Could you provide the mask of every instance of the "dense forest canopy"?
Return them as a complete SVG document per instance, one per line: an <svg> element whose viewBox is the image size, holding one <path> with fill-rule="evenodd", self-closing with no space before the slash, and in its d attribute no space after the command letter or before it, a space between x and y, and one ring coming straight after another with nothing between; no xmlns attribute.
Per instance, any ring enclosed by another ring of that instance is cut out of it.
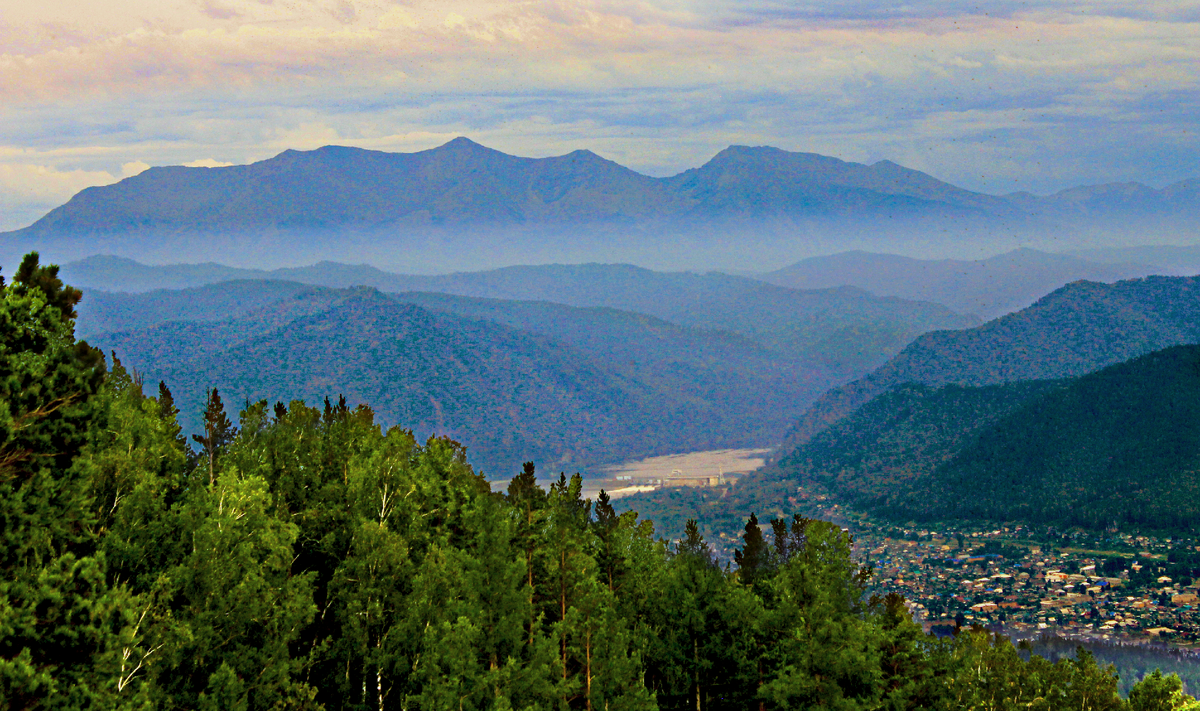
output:
<svg viewBox="0 0 1200 711"><path fill-rule="evenodd" d="M217 390L209 391L203 433L185 441L168 385L148 397L138 376L74 338L73 319L79 295L30 254L0 295L0 709L588 709L905 708L1166 709L1191 703L1174 676L1149 676L1121 701L1115 673L1085 653L1053 663L1035 655L1025 660L1009 642L980 629L941 639L923 635L898 596L879 599L865 594L871 571L854 561L849 534L835 525L794 516L769 522L770 541L751 514L735 566L720 566L692 520L672 544L632 511L617 515L606 496L583 500L578 474L539 488L531 462L498 494L469 466L463 447L437 436L420 443L404 428L381 429L365 405L247 402L233 423Z"/></svg>

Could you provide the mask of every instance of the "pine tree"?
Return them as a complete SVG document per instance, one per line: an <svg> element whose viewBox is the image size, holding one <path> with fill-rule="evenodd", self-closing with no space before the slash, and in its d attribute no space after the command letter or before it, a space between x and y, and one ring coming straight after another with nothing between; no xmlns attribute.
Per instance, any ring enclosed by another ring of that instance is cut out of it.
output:
<svg viewBox="0 0 1200 711"><path fill-rule="evenodd" d="M762 534L756 514L752 513L745 526L743 537L743 546L733 554L738 568L738 575L743 584L752 587L759 578L768 574L770 565L770 550Z"/></svg>
<svg viewBox="0 0 1200 711"><path fill-rule="evenodd" d="M104 557L96 551L97 536L88 480L77 459L92 434L102 426L103 413L95 401L106 371L101 353L74 338L72 321L81 292L62 285L56 266L39 266L36 252L24 258L12 285L0 281L0 698L6 708L118 708L140 685L123 675L119 662L123 631L129 609L125 591L107 584Z"/></svg>
<svg viewBox="0 0 1200 711"><path fill-rule="evenodd" d="M224 406L217 389L213 387L206 392L206 406L204 414L204 435L192 435L193 440L202 445L202 454L207 462L208 478L208 483L210 487L214 485L216 478L218 456L236 435L236 430L226 414Z"/></svg>

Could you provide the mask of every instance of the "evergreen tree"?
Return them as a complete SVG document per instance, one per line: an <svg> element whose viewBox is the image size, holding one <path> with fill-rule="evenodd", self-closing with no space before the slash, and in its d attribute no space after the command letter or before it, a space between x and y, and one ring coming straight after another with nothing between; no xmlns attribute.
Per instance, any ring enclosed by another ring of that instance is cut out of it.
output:
<svg viewBox="0 0 1200 711"><path fill-rule="evenodd" d="M773 595L777 603L771 614L777 642L771 652L770 679L761 689L762 696L773 705L785 708L819 706L852 707L869 706L878 702L881 687L882 673L874 627L866 617L864 593L868 573L853 561L849 536L836 526L823 522L810 522L805 531L806 545L801 553L793 556L772 581Z"/></svg>
<svg viewBox="0 0 1200 711"><path fill-rule="evenodd" d="M226 414L224 406L217 389L213 387L206 392L206 407L204 413L204 435L192 435L192 439L201 445L203 457L207 465L208 482L210 487L215 484L217 469L217 458L236 435L236 430Z"/></svg>
<svg viewBox="0 0 1200 711"><path fill-rule="evenodd" d="M62 286L56 266L40 266L36 252L25 256L11 285L0 280L0 696L6 708L113 708L132 702L139 686L121 666L122 648L136 656L128 616L131 612L126 591L108 585L103 554L97 552L96 518L87 478L77 459L89 440L104 425L96 397L106 373L101 353L74 338L72 321L81 292Z"/></svg>
<svg viewBox="0 0 1200 711"><path fill-rule="evenodd" d="M770 550L762 534L756 514L752 513L745 525L743 537L743 546L733 554L737 565L739 578L744 585L753 587L757 580L769 573L770 563Z"/></svg>

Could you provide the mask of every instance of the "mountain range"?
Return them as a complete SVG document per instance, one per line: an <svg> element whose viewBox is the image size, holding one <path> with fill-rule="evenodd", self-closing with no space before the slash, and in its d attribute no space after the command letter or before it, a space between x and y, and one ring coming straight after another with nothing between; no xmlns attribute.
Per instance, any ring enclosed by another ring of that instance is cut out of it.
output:
<svg viewBox="0 0 1200 711"><path fill-rule="evenodd" d="M920 336L889 361L862 378L826 392L805 414L787 436L783 451L802 445L823 429L894 386L909 383L937 386L950 384L980 386L1028 380L1074 377L1170 346L1200 342L1200 277L1152 277L1109 284L1077 281L1052 292L1029 307L967 330L931 332Z"/></svg>
<svg viewBox="0 0 1200 711"><path fill-rule="evenodd" d="M1024 248L984 259L970 260L936 260L856 251L806 259L758 277L770 283L800 289L814 289L848 285L858 287L879 295L939 303L959 312L990 319L1027 307L1043 296L1068 283L1081 280L1108 282L1152 275L1170 275L1173 270L1150 263L1092 260L1075 255L1050 253ZM1169 257L1164 262L1174 264L1177 260Z"/></svg>
<svg viewBox="0 0 1200 711"><path fill-rule="evenodd" d="M440 147L413 153L389 153L334 145L310 151L289 151L253 164L216 168L156 167L112 185L85 189L29 227L0 235L0 243L10 251L40 247L59 261L107 251L126 256L226 256L242 263L286 263L322 255L372 254L376 261L425 272L553 261L629 261L651 266L749 268L840 244L957 249L1032 243L1069 245L1072 238L1129 242L1129 230L1140 221L1151 225L1138 238L1191 235L1200 209L1200 181L1190 180L1157 190L1145 186L1105 185L1078 188L1043 197L1021 194L997 196L970 191L889 161L864 164L769 147L730 146L701 166L664 178L648 177L584 150L549 158L515 157L459 137Z"/></svg>
<svg viewBox="0 0 1200 711"><path fill-rule="evenodd" d="M691 517L707 521L712 533L738 531L746 510L764 517L783 515L799 505L797 487L809 486L833 495L838 502L903 521L939 519L1014 520L1104 528L1113 523L1181 531L1200 522L1194 493L1200 485L1200 411L1200 277L1154 277L1110 283L1076 282L1064 286L1025 309L972 328L927 332L869 375L823 394L792 428L770 466L745 477L727 492L670 490L641 494L622 502L669 526Z"/></svg>
<svg viewBox="0 0 1200 711"><path fill-rule="evenodd" d="M310 268L278 270L268 273L226 269L223 274L296 279L333 287L367 285L389 292L421 291L515 301L544 301L578 307L604 307L648 315L684 326L735 333L750 338L788 358L837 373L829 382L860 375L890 357L917 335L933 329L958 328L979 323L974 317L960 315L940 305L872 295L856 288L798 290L772 285L753 279L717 273L658 272L628 265L552 265L521 267L431 277L391 274L373 268L319 263ZM190 304L188 295L167 290L151 298L117 294L97 294L81 313L81 326L89 331L122 329L177 308L190 318L203 317L197 304L211 304L212 314L227 314L222 304L261 304L253 299L275 298L271 289L295 289L291 287L250 288L246 283ZM84 286L119 283L121 273L131 273L130 283L140 274L153 282L153 269L112 258L96 258L63 269L64 278ZM215 265L200 265L195 268L210 276L221 271ZM163 268L170 274L187 274L185 267ZM121 321L123 308L135 321ZM93 325L93 319L107 319L107 326Z"/></svg>
<svg viewBox="0 0 1200 711"><path fill-rule="evenodd" d="M959 519L1002 521L1011 520L1104 528L1112 524L1187 531L1200 522L1196 494L1200 489L1200 345L1183 345L1164 349L1075 378L1056 381L1027 381L983 387L905 385L889 390L781 459L779 475L802 484L818 484L862 508L902 520Z"/></svg>
<svg viewBox="0 0 1200 711"><path fill-rule="evenodd" d="M543 159L512 156L459 137L436 149L405 154L332 146L309 151L290 150L255 164L218 168L156 167L111 186L88 188L16 235L66 235L123 233L137 230L235 232L248 230L479 223L518 224L553 222L633 221L648 218L692 216L704 219L728 215L750 217L783 214L834 214L863 210L902 211L929 208L959 213L1012 211L1005 200L967 191L887 161L868 166L809 153L794 153L768 147L730 146L704 165L665 179L645 176L584 150Z"/></svg>
<svg viewBox="0 0 1200 711"><path fill-rule="evenodd" d="M152 384L163 379L175 392L186 429L196 430L206 387L218 386L233 410L249 400L321 399L345 394L352 402L372 403L383 421L459 437L487 471L511 471L528 459L562 469L696 449L770 446L821 392L886 360L919 332L975 323L938 305L877 297L855 289L800 291L720 274L659 273L620 264L524 268L388 282L393 289L418 284L443 290L381 292L372 287L334 288L267 279L231 280L181 290L117 293L87 288L78 309L77 334L107 351L113 351Z"/></svg>

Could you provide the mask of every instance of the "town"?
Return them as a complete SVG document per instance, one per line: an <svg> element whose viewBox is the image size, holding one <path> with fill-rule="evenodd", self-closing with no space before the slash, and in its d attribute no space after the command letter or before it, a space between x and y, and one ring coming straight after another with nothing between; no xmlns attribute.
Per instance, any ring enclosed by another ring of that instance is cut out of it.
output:
<svg viewBox="0 0 1200 711"><path fill-rule="evenodd" d="M991 628L1017 639L1050 633L1069 640L1132 643L1166 642L1179 647L1200 647L1200 539L1142 535L1110 529L1101 533L1019 525L992 528L899 528L844 509L820 494L809 498L822 518L841 522L853 534L856 554L874 569L873 593L895 592L907 598L913 616L929 633L946 634L958 627L976 625Z"/></svg>

